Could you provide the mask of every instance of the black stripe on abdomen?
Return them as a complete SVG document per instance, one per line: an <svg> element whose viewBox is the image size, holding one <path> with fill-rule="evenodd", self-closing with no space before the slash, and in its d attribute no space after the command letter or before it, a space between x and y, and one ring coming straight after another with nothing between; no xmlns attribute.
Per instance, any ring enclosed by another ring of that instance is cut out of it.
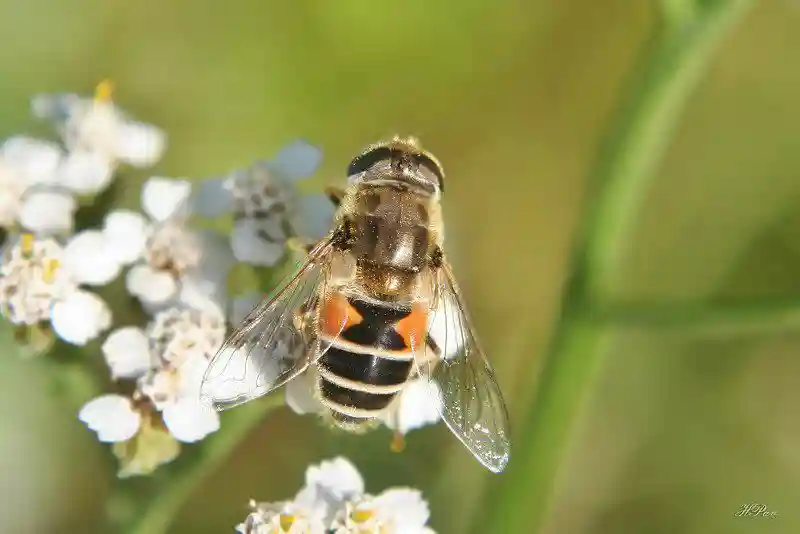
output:
<svg viewBox="0 0 800 534"><path fill-rule="evenodd" d="M352 296L347 298L349 303L362 317L361 322L345 329L341 334L342 338L352 343L363 346L386 350L401 351L410 349L395 329L396 323L411 314L411 309L400 309L387 305L374 302L369 302Z"/></svg>
<svg viewBox="0 0 800 534"><path fill-rule="evenodd" d="M392 400L397 393L380 394L356 390L339 386L329 381L321 376L319 382L320 393L324 399L341 406L356 408L360 410L371 411L379 411L385 408Z"/></svg>
<svg viewBox="0 0 800 534"><path fill-rule="evenodd" d="M351 352L332 345L320 359L316 365L324 367L333 374L352 381L373 385L381 386L398 385L406 382L410 373L413 362L409 360L392 359L373 354L366 354Z"/></svg>

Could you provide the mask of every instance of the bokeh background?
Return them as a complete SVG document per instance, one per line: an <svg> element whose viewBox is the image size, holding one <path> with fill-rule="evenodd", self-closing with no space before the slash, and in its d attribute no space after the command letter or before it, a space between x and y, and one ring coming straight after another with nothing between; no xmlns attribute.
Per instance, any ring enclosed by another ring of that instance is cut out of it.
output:
<svg viewBox="0 0 800 534"><path fill-rule="evenodd" d="M516 422L531 408L542 361L557 318L575 231L585 208L584 187L603 135L636 59L656 24L653 6L641 0L475 1L181 1L1 0L0 5L0 137L41 128L29 119L29 97L38 92L78 91L88 94L102 77L115 80L117 102L139 118L164 127L170 146L154 174L198 179L218 175L268 155L298 136L322 146L326 158L314 185L340 180L349 158L368 143L395 133L416 134L442 161L448 174L445 216L448 227L448 250ZM603 362L571 438L544 531L564 534L798 532L800 492L800 328L789 326L766 333L733 330L707 335L670 328L612 326ZM723 298L800 299L800 4L791 0L762 0L724 40L683 113L680 125L643 204L624 266L625 293L640 300L671 303ZM277 500L292 496L301 485L305 465L342 453L362 469L371 492L402 483L420 488L431 501L433 527L444 534L466 532L485 511L485 493L501 487L500 478L483 471L441 425L411 433L405 454L390 454L387 430L361 438L332 435L312 417L298 417L283 408L272 412L223 465L197 486L172 527L173 532L228 532L245 516L248 499ZM47 387L41 366L21 361L5 336L0 368L0 533L103 533L104 500L115 482L110 454ZM144 173L127 172L117 203L135 207ZM780 515L774 520L733 517L745 502L762 502Z"/></svg>

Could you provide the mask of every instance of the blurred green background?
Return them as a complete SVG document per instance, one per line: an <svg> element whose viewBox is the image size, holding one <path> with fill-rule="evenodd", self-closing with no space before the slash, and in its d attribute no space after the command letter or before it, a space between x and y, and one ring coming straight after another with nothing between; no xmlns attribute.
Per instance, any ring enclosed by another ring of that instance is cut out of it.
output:
<svg viewBox="0 0 800 534"><path fill-rule="evenodd" d="M295 137L303 137L325 149L325 162L314 184L340 180L350 157L368 143L395 133L416 134L441 159L449 176L444 207L450 256L516 422L530 409L540 366L556 321L586 181L601 138L634 63L656 22L653 6L640 0L476 1L234 1L223 3L178 1L2 0L0 6L0 137L42 129L29 118L28 99L37 92L75 91L90 94L96 81L109 76L117 85L116 100L136 117L162 126L170 136L169 150L154 174L200 178L218 175L270 154ZM611 325L604 360L566 452L544 532L566 534L800 532L800 470L800 328L754 333L746 329L712 333ZM620 275L621 295L631 300L673 303L738 298L800 300L800 4L790 0L760 1L722 43L682 116L677 133L645 199ZM443 534L464 532L485 512L483 495L500 487L502 478L485 472L441 425L411 433L405 454L391 454L386 430L362 438L332 435L312 417L297 417L284 408L272 412L224 464L194 490L171 532L228 532L245 517L247 501L290 498L301 485L305 465L343 453L363 471L370 492L401 484L420 488L431 501L432 526ZM0 373L0 533L103 532L104 501L115 479L109 452L47 388L41 366L19 360L7 343ZM779 513L778 519L735 518L734 514L745 502L761 502ZM127 173L118 203L135 207L144 173ZM527 443L514 441L516 455ZM513 490L525 496L524 483Z"/></svg>

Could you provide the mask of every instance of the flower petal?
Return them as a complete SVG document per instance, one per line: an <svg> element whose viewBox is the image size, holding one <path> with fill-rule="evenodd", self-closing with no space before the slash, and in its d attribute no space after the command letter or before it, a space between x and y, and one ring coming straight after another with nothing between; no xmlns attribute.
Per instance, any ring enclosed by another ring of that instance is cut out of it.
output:
<svg viewBox="0 0 800 534"><path fill-rule="evenodd" d="M78 418L99 435L98 439L102 442L121 442L132 438L138 432L141 422L141 415L134 410L130 399L119 395L108 394L93 399L84 405L79 412Z"/></svg>
<svg viewBox="0 0 800 534"><path fill-rule="evenodd" d="M8 229L16 226L18 219L21 206L21 200L26 186L19 181L19 178L14 171L5 166L1 160L0 161L0 196L0 227Z"/></svg>
<svg viewBox="0 0 800 534"><path fill-rule="evenodd" d="M43 190L34 190L25 195L19 217L21 225L26 229L33 232L42 234L67 233L72 230L74 213L77 207L74 198L67 193L59 191Z"/></svg>
<svg viewBox="0 0 800 534"><path fill-rule="evenodd" d="M78 283L98 286L107 284L119 275L122 267L115 256L109 253L106 236L99 230L85 230L72 237L65 247L63 257L63 265L70 273Z"/></svg>
<svg viewBox="0 0 800 534"><path fill-rule="evenodd" d="M84 345L97 337L111 326L111 310L103 300L95 294L81 290L75 290L65 299L55 303L51 312L51 321L54 332L63 340L74 345Z"/></svg>
<svg viewBox="0 0 800 534"><path fill-rule="evenodd" d="M100 152L77 150L69 153L63 161L58 170L58 183L80 195L88 195L95 194L105 189L110 183L113 177L113 165L106 155Z"/></svg>
<svg viewBox="0 0 800 534"><path fill-rule="evenodd" d="M307 177L314 173L318 167L322 159L322 153L321 149L303 140L297 140L280 149L269 164L270 168L275 171L282 177L288 178L294 180Z"/></svg>
<svg viewBox="0 0 800 534"><path fill-rule="evenodd" d="M217 232L206 230L198 232L198 238L201 250L201 257L197 271L203 278L218 284L225 284L231 268L235 265L236 261L230 246L230 241L228 237Z"/></svg>
<svg viewBox="0 0 800 534"><path fill-rule="evenodd" d="M144 264L133 266L126 275L126 288L129 293L139 299L144 303L153 306L159 306L164 305L177 295L178 289L177 282L171 273L154 269L148 265Z"/></svg>
<svg viewBox="0 0 800 534"><path fill-rule="evenodd" d="M412 430L438 422L440 418L441 396L437 385L433 382L426 379L417 379L409 382L400 394L394 406L385 414L385 425L404 434Z"/></svg>
<svg viewBox="0 0 800 534"><path fill-rule="evenodd" d="M171 179L160 177L152 177L144 184L141 196L142 209L155 221L162 222L173 216L180 214L188 207L186 203L191 193L191 185L189 181Z"/></svg>
<svg viewBox="0 0 800 534"><path fill-rule="evenodd" d="M331 460L324 461L317 465L310 466L306 471L305 482L306 487L320 487L337 499L342 501L354 495L364 494L364 481L357 469L351 462L341 456Z"/></svg>
<svg viewBox="0 0 800 534"><path fill-rule="evenodd" d="M237 222L231 234L231 246L235 258L240 261L254 265L270 267L275 265L283 255L285 250L285 242L279 227L276 223L251 219L242 219Z"/></svg>
<svg viewBox="0 0 800 534"><path fill-rule="evenodd" d="M122 161L136 167L146 167L155 164L162 156L166 143L166 135L162 130L152 125L131 121L125 121L117 127L116 156Z"/></svg>
<svg viewBox="0 0 800 534"><path fill-rule="evenodd" d="M179 288L178 299L180 303L196 310L219 314L224 316L226 297L226 287L203 278L192 273L182 276L179 281Z"/></svg>
<svg viewBox="0 0 800 534"><path fill-rule="evenodd" d="M227 236L211 231L202 231L198 233L200 258L196 266L191 268L180 278L181 284L179 299L182 303L199 310L207 310L223 315L228 305L227 285L229 273L235 262Z"/></svg>
<svg viewBox="0 0 800 534"><path fill-rule="evenodd" d="M110 334L103 344L101 350L110 369L112 379L127 378L137 378L145 373L152 366L148 340L141 328L129 326L117 329Z"/></svg>
<svg viewBox="0 0 800 534"><path fill-rule="evenodd" d="M421 529L426 525L430 515L429 508L420 491L408 488L393 488L385 491L373 499L372 503L375 509L376 514L381 520L394 525L394 533L399 534L419 534Z"/></svg>
<svg viewBox="0 0 800 534"><path fill-rule="evenodd" d="M334 207L330 200L324 195L305 195L299 197L296 201L295 209L291 216L290 224L295 235L303 238L318 239L325 237L332 228L334 215Z"/></svg>
<svg viewBox="0 0 800 534"><path fill-rule="evenodd" d="M197 401L199 397L201 384L206 371L209 365L209 361L206 357L197 355L192 355L178 366L178 370L180 378L179 387L179 395L184 398Z"/></svg>
<svg viewBox="0 0 800 534"><path fill-rule="evenodd" d="M142 396L147 397L155 408L160 411L169 405L178 401L178 385L179 377L171 368L159 367L137 378L137 390ZM158 355L153 350L154 360L158 361Z"/></svg>
<svg viewBox="0 0 800 534"><path fill-rule="evenodd" d="M54 121L58 123L62 123L66 121L70 115L74 113L77 108L82 105L82 99L77 94L69 93L61 93L57 94L43 94L35 95L31 100L31 107L33 115L38 118Z"/></svg>
<svg viewBox="0 0 800 534"><path fill-rule="evenodd" d="M230 188L226 179L215 179L202 181L195 189L192 199L192 208L195 213L204 217L214 218L233 211L234 205L234 198Z"/></svg>
<svg viewBox="0 0 800 534"><path fill-rule="evenodd" d="M15 136L5 141L0 148L0 158L9 166L19 173L25 184L29 185L42 184L54 184L56 177L56 171L61 160L62 150L54 143L38 140L23 136Z"/></svg>
<svg viewBox="0 0 800 534"><path fill-rule="evenodd" d="M124 210L118 210L110 213L105 218L103 231L106 236L109 254L115 257L122 265L128 265L142 257L148 237L149 227L147 222L143 215L132 211Z"/></svg>
<svg viewBox="0 0 800 534"><path fill-rule="evenodd" d="M220 429L220 422L218 413L211 407L201 404L198 399L188 398L182 398L177 402L166 406L162 413L163 420L172 435L179 441L186 443L190 443L202 440L206 436Z"/></svg>
<svg viewBox="0 0 800 534"><path fill-rule="evenodd" d="M294 412L299 414L318 413L322 410L322 405L316 396L315 373L308 371L288 382L285 387L285 402Z"/></svg>

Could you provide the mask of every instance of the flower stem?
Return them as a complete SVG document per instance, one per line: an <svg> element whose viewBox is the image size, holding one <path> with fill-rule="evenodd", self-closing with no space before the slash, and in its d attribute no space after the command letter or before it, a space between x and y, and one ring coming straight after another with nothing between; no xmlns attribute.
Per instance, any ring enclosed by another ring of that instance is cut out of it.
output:
<svg viewBox="0 0 800 534"><path fill-rule="evenodd" d="M128 534L162 534L167 533L179 511L199 483L218 468L255 426L261 422L271 410L283 404L283 395L275 394L266 398L255 401L224 414L221 430L205 439L202 443L190 451L185 451L175 463L164 468L162 473L156 473L157 486L153 491L139 492L129 499L125 491L121 486L116 505L134 520L122 530ZM130 504L125 502L133 500Z"/></svg>
<svg viewBox="0 0 800 534"><path fill-rule="evenodd" d="M479 522L475 532L540 532L544 525L573 427L602 360L611 333L604 322L595 320L604 303L610 303L626 282L619 266L626 257L636 219L657 167L667 147L688 96L702 75L715 46L744 12L751 0L664 0L658 3L663 20L645 50L625 98L599 152L599 157L590 177L588 210L583 219L561 316L539 378L535 404L523 419L513 437L516 447L507 471L488 496L485 520Z"/></svg>

